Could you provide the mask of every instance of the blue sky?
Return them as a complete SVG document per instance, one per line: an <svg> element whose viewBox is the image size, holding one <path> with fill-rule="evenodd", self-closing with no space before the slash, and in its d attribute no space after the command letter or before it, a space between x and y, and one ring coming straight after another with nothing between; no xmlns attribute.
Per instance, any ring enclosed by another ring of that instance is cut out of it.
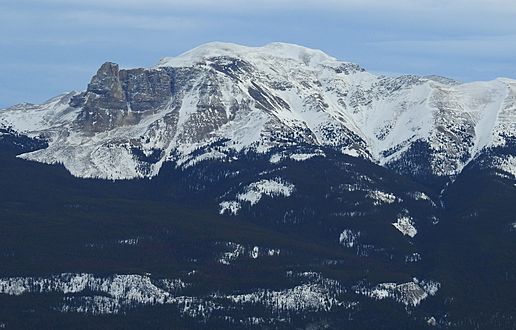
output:
<svg viewBox="0 0 516 330"><path fill-rule="evenodd" d="M390 74L437 74L465 81L493 79L502 76L516 79L516 2L505 0L306 0L217 0L140 0L1 0L0 8L0 108L24 101L37 103L68 90L83 90L98 67L105 61L117 62L123 67L147 67L156 64L161 57L177 55L200 44L211 41L233 42L248 45L261 45L276 41L287 42L320 49L339 59L356 62L372 72Z"/></svg>

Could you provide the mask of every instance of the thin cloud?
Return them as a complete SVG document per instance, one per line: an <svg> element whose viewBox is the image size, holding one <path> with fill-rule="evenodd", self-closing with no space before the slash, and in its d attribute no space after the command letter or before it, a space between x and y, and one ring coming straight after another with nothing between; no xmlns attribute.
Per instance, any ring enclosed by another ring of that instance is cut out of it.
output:
<svg viewBox="0 0 516 330"><path fill-rule="evenodd" d="M368 45L379 49L388 50L401 50L405 53L415 53L431 55L458 55L462 57L513 57L513 54L516 53L516 35L509 35L505 36L483 37L472 37L461 39L435 40L413 40L391 41L385 41L370 43Z"/></svg>
<svg viewBox="0 0 516 330"><path fill-rule="evenodd" d="M122 28L148 30L168 30L177 29L190 30L199 28L203 26L203 21L191 16L187 17L185 16L165 14L161 15L129 12L113 11L109 11L98 9L78 10L80 9L60 9L52 8L39 11L28 8L17 8L15 9L6 9L0 10L0 25L10 25L24 23L21 27L30 25L35 27L37 25L46 27L66 24L68 29L80 26L87 27L114 28Z"/></svg>
<svg viewBox="0 0 516 330"><path fill-rule="evenodd" d="M86 26L93 26L103 28L115 28L119 27L122 28L148 30L169 30L178 29L189 30L201 28L203 22L190 17L189 18L174 16L159 16L135 14L131 14L116 12L90 11L74 11L59 13L58 17L71 23Z"/></svg>
<svg viewBox="0 0 516 330"><path fill-rule="evenodd" d="M172 0L91 0L87 1L81 0L16 0L16 3L41 4L64 4L68 5L105 7L124 9L134 8L148 10L168 8L173 9L231 10L238 11L254 10L261 9L265 10L276 9L312 9L316 8L323 9L344 10L357 9L386 10L384 9L411 11L436 10L458 10L463 11L477 10L501 12L516 12L516 3L511 0L392 0L388 1L382 0L258 0Z"/></svg>
<svg viewBox="0 0 516 330"><path fill-rule="evenodd" d="M4 70L10 70L20 72L33 72L37 71L44 72L50 72L63 71L75 73L85 73L89 74L96 68L93 66L87 66L80 63L75 64L71 63L44 63L24 62L20 63L14 62L2 66Z"/></svg>

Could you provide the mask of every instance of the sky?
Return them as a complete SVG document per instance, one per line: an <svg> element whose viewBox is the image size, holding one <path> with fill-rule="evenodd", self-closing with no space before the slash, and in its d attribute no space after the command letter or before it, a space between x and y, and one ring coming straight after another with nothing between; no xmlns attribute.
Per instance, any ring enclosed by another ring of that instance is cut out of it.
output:
<svg viewBox="0 0 516 330"><path fill-rule="evenodd" d="M23 102L38 103L67 91L85 89L91 77L103 62L110 61L118 63L122 68L151 67L162 57L178 55L203 43L214 41L231 42L251 46L259 46L272 42L286 42L319 49L340 60L354 62L374 73L392 75L405 74L440 75L466 82L477 80L490 80L499 77L516 78L516 1L510 0L236 0L0 0L0 108Z"/></svg>

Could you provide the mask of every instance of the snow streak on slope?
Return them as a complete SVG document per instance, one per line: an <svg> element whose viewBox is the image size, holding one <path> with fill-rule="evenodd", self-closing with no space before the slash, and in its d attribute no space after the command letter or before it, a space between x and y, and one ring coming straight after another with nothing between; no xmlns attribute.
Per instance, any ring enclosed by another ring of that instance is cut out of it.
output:
<svg viewBox="0 0 516 330"><path fill-rule="evenodd" d="M156 176L165 161L174 161L179 167L189 167L208 160L229 161L235 152L251 150L264 153L276 147L284 150L281 157L302 161L310 158L311 153L297 156L289 155L289 148L298 145L333 148L345 154L368 159L403 172L402 164L440 176L453 176L488 147L505 145L508 139L515 138L516 82L509 79L463 84L444 79L413 76L387 77L370 74L356 64L340 61L319 51L289 44L275 43L260 47L250 47L221 43L210 43L198 47L177 57L162 59L158 65L149 69L120 70L114 63L103 64L85 92L64 95L39 106L24 104L0 111L0 124L33 136L43 136L49 140L49 148L22 155L23 158L49 163L62 163L74 176L119 179ZM412 153L428 153L428 161L411 165ZM413 175L421 174L412 168Z"/></svg>

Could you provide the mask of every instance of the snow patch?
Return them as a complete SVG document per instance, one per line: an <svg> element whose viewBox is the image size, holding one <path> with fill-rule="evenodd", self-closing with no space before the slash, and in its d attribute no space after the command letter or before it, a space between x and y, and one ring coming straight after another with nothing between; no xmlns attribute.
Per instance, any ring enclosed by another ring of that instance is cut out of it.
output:
<svg viewBox="0 0 516 330"><path fill-rule="evenodd" d="M283 157L281 154L273 154L270 158L270 163L275 164L276 164L282 161Z"/></svg>
<svg viewBox="0 0 516 330"><path fill-rule="evenodd" d="M116 242L120 245L128 245L133 246L139 244L140 240L140 238L133 238L129 239L125 239L119 240Z"/></svg>
<svg viewBox="0 0 516 330"><path fill-rule="evenodd" d="M415 200L419 201L422 200L427 201L431 201L431 198L423 192L419 192L417 191L418 192L413 192L408 194L409 196Z"/></svg>
<svg viewBox="0 0 516 330"><path fill-rule="evenodd" d="M417 229L414 227L414 223L413 218L407 215L398 215L397 222L393 223L392 225L397 229L404 235L407 235L414 238L417 233Z"/></svg>
<svg viewBox="0 0 516 330"><path fill-rule="evenodd" d="M240 202L236 201L224 201L219 204L220 207L219 214L224 215L222 214L236 215L241 208L241 206Z"/></svg>
<svg viewBox="0 0 516 330"><path fill-rule="evenodd" d="M377 206L385 204L391 204L395 202L401 202L401 199L397 198L394 194L390 193L388 193L376 190L372 190L367 193L366 197L373 200L373 205Z"/></svg>
<svg viewBox="0 0 516 330"><path fill-rule="evenodd" d="M358 150L354 148L350 148L346 147L341 149L342 154L348 155L354 157L360 157L361 155Z"/></svg>
<svg viewBox="0 0 516 330"><path fill-rule="evenodd" d="M279 249L268 248L257 246L246 246L242 244L231 242L226 242L220 243L216 243L217 246L223 246L226 251L221 254L217 261L217 262L225 265L229 265L241 257L245 257L253 259L257 259L261 257L269 257L278 256L283 252Z"/></svg>
<svg viewBox="0 0 516 330"><path fill-rule="evenodd" d="M303 161L314 158L315 157L325 157L325 154L323 153L300 153L298 154L294 154L290 155L290 159L297 161Z"/></svg>
<svg viewBox="0 0 516 330"><path fill-rule="evenodd" d="M409 255L405 256L405 262L408 263L414 263L418 262L422 260L421 255L418 253L416 252Z"/></svg>
<svg viewBox="0 0 516 330"><path fill-rule="evenodd" d="M509 155L503 158L499 157L494 163L495 167L500 170L510 174L510 176L511 174L513 179L516 178L516 156Z"/></svg>
<svg viewBox="0 0 516 330"><path fill-rule="evenodd" d="M419 281L415 278L413 281L401 284L391 283L381 283L371 288L359 285L354 287L355 293L364 295L376 300L382 300L388 298L392 299L405 305L414 307L417 306L425 299L429 296L434 296L440 287L440 283L433 281Z"/></svg>
<svg viewBox="0 0 516 330"><path fill-rule="evenodd" d="M326 157L325 153L319 150L318 151L310 153L277 153L272 155L269 160L270 163L275 164L279 163L285 159L289 159L300 162L308 160L317 157Z"/></svg>
<svg viewBox="0 0 516 330"><path fill-rule="evenodd" d="M253 183L249 185L245 188L243 193L237 195L237 200L244 202L248 202L252 205L257 204L264 196L275 197L279 196L288 197L294 192L295 186L292 184L285 181L280 178L276 178L271 180L266 179Z"/></svg>
<svg viewBox="0 0 516 330"><path fill-rule="evenodd" d="M424 201L429 203L434 207L436 207L436 205L434 201L426 194L423 192L415 191L417 192L413 192L407 193L408 197L409 197L416 201Z"/></svg>
<svg viewBox="0 0 516 330"><path fill-rule="evenodd" d="M358 240L360 236L360 231L356 232L353 232L355 231L348 229L346 229L340 234L339 239L339 243L344 246L350 248L354 247L358 244Z"/></svg>

